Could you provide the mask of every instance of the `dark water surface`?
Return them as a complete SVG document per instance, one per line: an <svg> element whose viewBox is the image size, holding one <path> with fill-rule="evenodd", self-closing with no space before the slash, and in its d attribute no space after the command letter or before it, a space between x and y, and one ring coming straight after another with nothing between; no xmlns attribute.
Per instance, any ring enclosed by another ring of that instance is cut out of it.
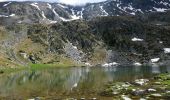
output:
<svg viewBox="0 0 170 100"><path fill-rule="evenodd" d="M154 74L161 73L170 72L170 66L168 67L160 67L156 66L152 67L144 66L130 66L126 67L119 66L115 67L105 68L100 67L90 68L89 67L79 68L75 67L71 68L53 68L37 70L26 70L18 72L11 73L7 75L5 74L1 75L0 78L0 98L4 98L11 99L15 98L18 99L26 99L36 97L56 98L81 97L86 97L93 98L91 97L100 98L98 95L99 91L101 91L103 86L110 81L116 82L123 81L132 81L136 79L143 78L150 78Z"/></svg>

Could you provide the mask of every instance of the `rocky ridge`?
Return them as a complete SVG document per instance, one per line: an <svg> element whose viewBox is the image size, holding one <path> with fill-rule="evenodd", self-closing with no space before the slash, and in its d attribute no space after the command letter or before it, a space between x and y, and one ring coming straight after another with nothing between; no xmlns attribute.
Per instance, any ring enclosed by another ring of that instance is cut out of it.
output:
<svg viewBox="0 0 170 100"><path fill-rule="evenodd" d="M109 1L79 6L72 6L58 3L36 2L4 2L0 3L0 45L0 58L2 62L0 62L0 66L10 66L27 65L30 63L59 64L66 63L73 66L78 64L92 66L103 66L105 67L121 65L133 65L137 66L146 65L151 65L155 66L160 65L168 65L170 57L170 45L169 40L170 28L170 12L168 11L169 7L169 0L160 1L154 0L155 1L148 0L147 2L135 0L136 1L130 0L126 1L122 0L107 0ZM124 12L120 13L120 12L123 8ZM136 11L138 10L140 6L141 11ZM126 7L130 5L132 7ZM160 8L159 10L154 8ZM114 11L110 9L115 9ZM131 8L134 9L127 10Z"/></svg>

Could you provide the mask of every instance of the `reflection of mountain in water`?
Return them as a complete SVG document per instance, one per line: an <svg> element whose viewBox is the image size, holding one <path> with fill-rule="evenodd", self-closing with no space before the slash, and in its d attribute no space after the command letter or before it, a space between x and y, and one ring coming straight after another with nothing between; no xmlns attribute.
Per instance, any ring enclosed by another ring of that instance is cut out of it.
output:
<svg viewBox="0 0 170 100"><path fill-rule="evenodd" d="M170 71L170 67L164 67L154 66L150 67L146 66L138 66L134 67L134 66L127 67L119 66L120 67L100 68L101 67L91 68L86 67L84 68L76 68L52 69L48 69L33 71L24 71L13 73L9 75L2 75L0 79L0 85L1 91L0 89L1 96L9 96L12 98L18 98L18 95L25 97L29 97L33 95L37 96L56 95L62 95L66 93L73 92L77 91L85 93L86 90L88 94L89 90L94 91L98 91L102 88L103 84L109 81L127 81L134 80L138 78L148 78L154 73L160 73L168 71Z"/></svg>

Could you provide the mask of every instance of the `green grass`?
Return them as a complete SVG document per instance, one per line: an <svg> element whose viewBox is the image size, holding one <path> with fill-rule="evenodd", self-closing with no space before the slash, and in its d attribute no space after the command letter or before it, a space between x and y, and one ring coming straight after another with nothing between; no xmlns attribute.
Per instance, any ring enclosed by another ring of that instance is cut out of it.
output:
<svg viewBox="0 0 170 100"><path fill-rule="evenodd" d="M170 86L170 73L166 73L168 74L161 74L157 76L160 77L161 81L160 81L163 85L167 85Z"/></svg>
<svg viewBox="0 0 170 100"><path fill-rule="evenodd" d="M75 67L75 66L67 64L30 64L30 69L35 70L47 68L62 68Z"/></svg>
<svg viewBox="0 0 170 100"><path fill-rule="evenodd" d="M170 80L166 80L162 82L162 84L170 86Z"/></svg>
<svg viewBox="0 0 170 100"><path fill-rule="evenodd" d="M0 69L0 74L6 73L4 74L6 74L19 71L26 69L26 67L24 66L21 67L21 66L17 68L8 68Z"/></svg>
<svg viewBox="0 0 170 100"><path fill-rule="evenodd" d="M19 71L26 70L38 70L50 68L65 68L74 67L78 67L80 66L75 66L67 64L30 64L27 66L21 66L17 68L8 68L0 69L0 74L6 74Z"/></svg>

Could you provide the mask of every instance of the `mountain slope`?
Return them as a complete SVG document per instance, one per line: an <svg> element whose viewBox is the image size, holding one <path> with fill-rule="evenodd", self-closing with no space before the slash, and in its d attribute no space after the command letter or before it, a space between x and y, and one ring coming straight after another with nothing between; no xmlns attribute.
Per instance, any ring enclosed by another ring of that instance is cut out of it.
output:
<svg viewBox="0 0 170 100"><path fill-rule="evenodd" d="M20 24L13 26L6 26L6 30L11 34L13 38L9 37L2 45L3 46L8 43L9 46L7 48L11 51L6 53L9 57L12 53L11 59L21 64L26 64L30 62L35 63L63 63L63 59L69 61L73 61L78 64L86 64L90 63L94 65L114 62L118 63L122 65L131 65L137 62L139 62L143 64L147 64L152 63L151 59L158 58L161 63L166 64L169 60L169 52L166 51L165 48L170 48L170 43L168 42L170 37L170 30L163 26L159 26L148 23L144 23L136 17L124 16L120 17L100 17L93 19L90 21L83 21L79 20L68 22L63 22L49 25L39 24L29 25L31 24Z"/></svg>
<svg viewBox="0 0 170 100"><path fill-rule="evenodd" d="M3 23L7 24L16 23L48 23L46 24L54 23L62 21L68 21L80 19L84 19L88 20L98 16L113 16L132 15L137 15L144 14L152 12L165 12L170 9L170 1L168 0L144 0L146 1L138 0L108 0L108 1L97 3L88 4L83 6L74 6L57 3L39 2L1 2L0 5L0 19L4 22L0 22Z"/></svg>
<svg viewBox="0 0 170 100"><path fill-rule="evenodd" d="M170 35L170 11L164 11L169 9L169 1L167 0L162 1L154 0L148 0L144 1L138 0L109 0L104 2L88 4L83 6L74 6L56 3L38 2L0 2L0 56L0 66L11 66L15 67L19 65L23 65L25 66L31 63L56 64L66 64L71 66L78 65L98 65L109 66L118 64L123 65L158 64L165 65L169 64L170 55L170 45L169 41Z"/></svg>

